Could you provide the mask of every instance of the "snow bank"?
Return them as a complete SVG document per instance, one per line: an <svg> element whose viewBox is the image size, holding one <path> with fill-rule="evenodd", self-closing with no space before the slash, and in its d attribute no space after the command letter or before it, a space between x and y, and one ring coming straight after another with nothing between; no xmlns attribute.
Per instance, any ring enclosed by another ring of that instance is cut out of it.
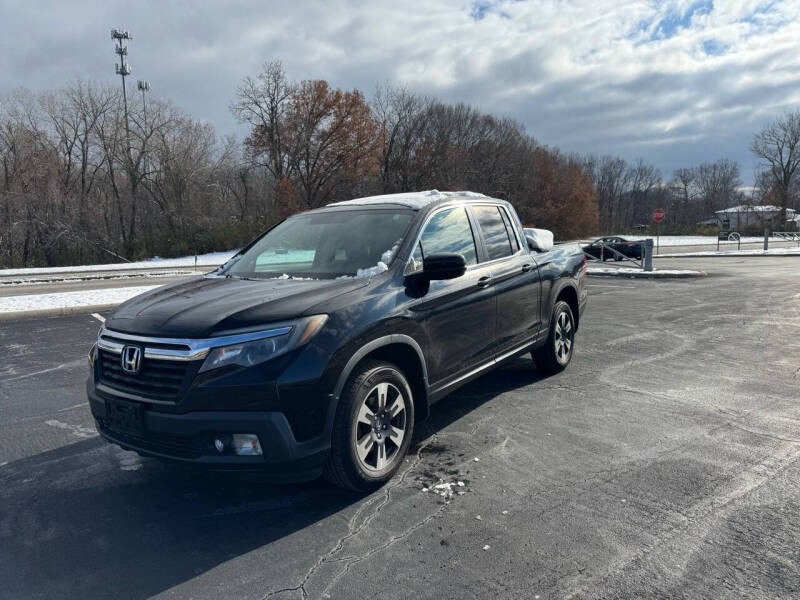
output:
<svg viewBox="0 0 800 600"><path fill-rule="evenodd" d="M160 286L135 286L129 287L92 290L86 290L45 294L22 295L9 297L0 297L0 313L10 313L95 306L119 304L135 296L154 289Z"/></svg>
<svg viewBox="0 0 800 600"><path fill-rule="evenodd" d="M664 277L668 276L683 277L702 276L707 274L703 271L691 270L669 269L654 269L648 272L641 269L629 267L601 267L588 264L587 271L589 275L598 275L628 277Z"/></svg>

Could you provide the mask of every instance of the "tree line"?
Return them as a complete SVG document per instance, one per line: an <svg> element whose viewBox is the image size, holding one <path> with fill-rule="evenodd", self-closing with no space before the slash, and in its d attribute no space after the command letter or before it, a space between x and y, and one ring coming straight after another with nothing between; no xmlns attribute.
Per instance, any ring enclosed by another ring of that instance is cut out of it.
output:
<svg viewBox="0 0 800 600"><path fill-rule="evenodd" d="M790 116L754 138L752 149L766 165L753 197L742 194L738 164L725 160L677 170L667 182L656 168L641 160L629 164L619 157L570 155L537 142L518 121L490 115L464 103L451 104L398 87L382 86L368 100L360 90L340 90L322 80L290 81L280 63L270 62L256 76L243 79L229 108L250 133L243 141L219 136L211 125L198 121L164 99L128 101L127 116L119 88L80 81L38 95L21 88L0 100L0 267L80 264L199 253L239 247L261 231L294 212L353 197L427 189L471 190L512 201L526 224L551 228L561 240L627 230L647 221L654 207L666 207L669 228L687 230L722 207L769 199L789 208L797 203L796 145L780 135L800 120Z"/></svg>

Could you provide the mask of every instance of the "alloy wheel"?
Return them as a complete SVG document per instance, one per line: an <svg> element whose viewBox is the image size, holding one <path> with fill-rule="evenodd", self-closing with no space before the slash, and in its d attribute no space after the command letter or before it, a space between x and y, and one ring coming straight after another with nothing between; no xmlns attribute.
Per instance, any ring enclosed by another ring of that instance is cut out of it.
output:
<svg viewBox="0 0 800 600"><path fill-rule="evenodd" d="M573 340L574 332L571 320L566 312L562 311L557 318L555 330L555 347L556 357L560 364L565 364L569 359Z"/></svg>
<svg viewBox="0 0 800 600"><path fill-rule="evenodd" d="M366 470L372 472L383 471L397 459L406 431L407 422L406 399L398 387L391 383L383 382L374 386L364 398L359 408L354 427L353 443L355 444L355 454L361 466Z"/></svg>

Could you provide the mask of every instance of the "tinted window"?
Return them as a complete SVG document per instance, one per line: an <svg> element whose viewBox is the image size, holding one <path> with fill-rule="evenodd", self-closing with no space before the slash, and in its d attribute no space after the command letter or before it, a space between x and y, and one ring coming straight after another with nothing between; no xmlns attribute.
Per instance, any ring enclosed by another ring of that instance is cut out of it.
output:
<svg viewBox="0 0 800 600"><path fill-rule="evenodd" d="M476 264L477 256L472 230L465 209L461 208L455 208L436 213L425 226L419 242L412 256L415 264L411 266L411 270L417 270L422 267L422 261L425 256L441 252L456 253L463 255L467 265Z"/></svg>
<svg viewBox="0 0 800 600"><path fill-rule="evenodd" d="M500 209L501 214L503 218L504 223L507 229L512 247L513 252L519 251L519 246L516 235L510 221L510 217L505 209Z"/></svg>
<svg viewBox="0 0 800 600"><path fill-rule="evenodd" d="M494 206L474 206L473 211L479 223L485 241L488 259L491 260L509 256L513 253L509 235L498 207Z"/></svg>

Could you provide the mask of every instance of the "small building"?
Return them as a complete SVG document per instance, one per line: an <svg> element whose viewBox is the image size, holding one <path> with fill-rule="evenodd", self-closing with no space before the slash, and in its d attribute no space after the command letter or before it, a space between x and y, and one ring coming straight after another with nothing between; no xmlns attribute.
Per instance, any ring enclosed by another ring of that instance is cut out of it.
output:
<svg viewBox="0 0 800 600"><path fill-rule="evenodd" d="M737 230L749 227L769 228L775 230L794 229L800 218L795 209L786 209L786 224L779 224L781 208L773 205L740 205L716 211L714 217L700 222L704 224L716 225L725 230Z"/></svg>

